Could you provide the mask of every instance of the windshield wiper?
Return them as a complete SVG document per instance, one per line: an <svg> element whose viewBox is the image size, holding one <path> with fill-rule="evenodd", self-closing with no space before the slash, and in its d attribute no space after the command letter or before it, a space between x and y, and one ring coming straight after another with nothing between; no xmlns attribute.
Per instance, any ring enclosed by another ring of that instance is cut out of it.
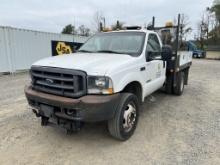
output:
<svg viewBox="0 0 220 165"><path fill-rule="evenodd" d="M108 53L121 54L125 54L129 55L129 54L115 51L107 50L100 50L96 52L99 53Z"/></svg>
<svg viewBox="0 0 220 165"><path fill-rule="evenodd" d="M104 50L94 51L83 50L79 50L76 52L80 52L91 53L108 53L121 54L129 55L131 54L120 52L108 50Z"/></svg>
<svg viewBox="0 0 220 165"><path fill-rule="evenodd" d="M80 52L91 53L95 53L93 51L83 50L79 50L76 52Z"/></svg>

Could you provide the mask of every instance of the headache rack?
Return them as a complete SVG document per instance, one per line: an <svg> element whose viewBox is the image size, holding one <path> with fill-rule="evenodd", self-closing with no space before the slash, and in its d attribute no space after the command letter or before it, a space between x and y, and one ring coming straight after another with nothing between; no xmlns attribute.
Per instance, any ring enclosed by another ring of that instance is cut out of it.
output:
<svg viewBox="0 0 220 165"><path fill-rule="evenodd" d="M167 26L157 27L155 27L155 17L152 18L152 24L146 28L149 30L150 30L154 31L158 33L162 41L163 45L168 46L169 46L172 48L172 52L171 56L167 62L167 67L168 71L178 71L178 70L180 66L180 51L189 51L189 49L188 45L186 45L184 41L183 42L181 37L180 39L180 32L181 26L180 19L181 21L181 16L182 15L178 14L178 20L177 25L172 25L168 24ZM169 37L168 34L171 34L169 33L174 34ZM170 39L167 39L168 38Z"/></svg>
<svg viewBox="0 0 220 165"><path fill-rule="evenodd" d="M163 45L163 49L164 48L162 52L166 52L165 55L165 59L163 56L163 60L167 62L167 68L166 73L167 81L172 82L172 86L176 87L177 81L177 77L179 73L179 72L184 70L185 78L185 85L187 84L188 80L188 76L189 68L192 64L191 60L192 52L189 52L189 48L180 37L180 31L182 27L180 22L181 18L181 14L178 14L178 20L177 25L173 25L172 23L165 25L167 26L159 27L155 27L155 17L153 17L151 25L146 28L149 30L156 31L161 38ZM170 94L172 89L170 87Z"/></svg>
<svg viewBox="0 0 220 165"><path fill-rule="evenodd" d="M158 33L163 30L164 31L172 29L176 32L174 32L175 34L175 39L171 46L172 46L172 48L174 53L172 54L176 57L177 57L178 49L179 49L179 45L180 27L181 27L180 22L181 17L179 13L178 15L178 24L176 25L167 26L159 27L155 27L155 17L152 18L152 25L148 26L147 28L148 30L152 30ZM162 44L167 45L167 43L164 43ZM169 44L171 44L170 42ZM162 39L163 41L163 38Z"/></svg>
<svg viewBox="0 0 220 165"><path fill-rule="evenodd" d="M67 69L59 68L47 67L33 66L30 71L32 82L32 87L34 90L57 95L66 97L77 98L82 96L86 94L87 91L86 86L86 73L82 71Z"/></svg>

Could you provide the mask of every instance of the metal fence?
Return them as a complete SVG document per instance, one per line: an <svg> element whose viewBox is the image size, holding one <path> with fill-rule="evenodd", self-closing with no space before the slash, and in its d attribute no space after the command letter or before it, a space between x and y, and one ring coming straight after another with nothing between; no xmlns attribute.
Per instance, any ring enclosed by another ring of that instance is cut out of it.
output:
<svg viewBox="0 0 220 165"><path fill-rule="evenodd" d="M11 72L11 73L15 72L19 70L24 70L30 68L31 64L36 61L43 58L47 57L52 56L52 52L51 43L52 40L83 43L89 38L87 37L79 36L75 35L71 35L51 33L35 31L15 28L7 27L1 27L0 25L0 72Z"/></svg>

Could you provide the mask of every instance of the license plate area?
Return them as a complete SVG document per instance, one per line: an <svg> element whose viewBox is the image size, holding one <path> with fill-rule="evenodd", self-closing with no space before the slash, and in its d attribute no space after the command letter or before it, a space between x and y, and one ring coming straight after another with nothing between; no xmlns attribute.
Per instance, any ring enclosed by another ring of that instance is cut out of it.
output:
<svg viewBox="0 0 220 165"><path fill-rule="evenodd" d="M48 105L42 104L40 104L40 110L43 115L44 116L49 118L53 116L54 112L54 107Z"/></svg>

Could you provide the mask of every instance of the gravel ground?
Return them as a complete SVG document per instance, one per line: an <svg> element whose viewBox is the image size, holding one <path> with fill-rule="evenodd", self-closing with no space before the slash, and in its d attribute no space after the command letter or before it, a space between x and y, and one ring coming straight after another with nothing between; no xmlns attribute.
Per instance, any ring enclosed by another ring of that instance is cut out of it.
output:
<svg viewBox="0 0 220 165"><path fill-rule="evenodd" d="M192 68L190 72L189 85L186 87L183 95L179 97L158 92L147 98L142 109L138 126L136 131L132 138L125 142L120 142L111 138L107 131L105 123L88 124L83 128L81 132L71 135L66 135L64 130L56 127L40 127L40 119L36 118L28 108L23 92L24 85L29 81L27 74L21 74L13 76L0 76L0 87L1 91L0 100L0 164L54 164L52 165L61 164L110 164L108 165L117 164L151 164L155 165L162 164L182 164L186 165L197 164L217 165L220 164L220 61L198 60L194 60Z"/></svg>

